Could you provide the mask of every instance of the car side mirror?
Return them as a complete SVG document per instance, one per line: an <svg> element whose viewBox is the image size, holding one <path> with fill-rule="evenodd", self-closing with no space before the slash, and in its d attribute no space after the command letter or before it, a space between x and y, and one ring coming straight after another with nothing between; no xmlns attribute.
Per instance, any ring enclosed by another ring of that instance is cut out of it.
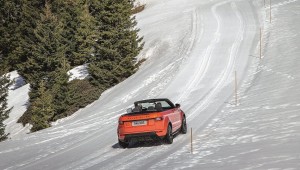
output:
<svg viewBox="0 0 300 170"><path fill-rule="evenodd" d="M132 108L129 108L125 111L128 113L132 113Z"/></svg>
<svg viewBox="0 0 300 170"><path fill-rule="evenodd" d="M181 105L177 103L178 104L175 104L176 109L177 108L180 108Z"/></svg>

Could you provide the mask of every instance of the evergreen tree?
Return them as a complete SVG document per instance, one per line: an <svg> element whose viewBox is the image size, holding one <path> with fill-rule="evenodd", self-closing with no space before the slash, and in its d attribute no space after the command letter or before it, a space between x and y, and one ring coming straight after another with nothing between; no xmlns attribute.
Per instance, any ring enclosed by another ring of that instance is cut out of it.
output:
<svg viewBox="0 0 300 170"><path fill-rule="evenodd" d="M139 38L138 33L139 30L135 28L136 24L135 17L132 17L131 12L133 5L133 1L115 0L117 1L106 0L102 1L102 8L93 8L94 12L94 16L98 22L98 26L100 34L97 40L97 44L98 44L95 48L95 54L94 61L89 65L89 70L91 77L91 81L95 84L100 85L104 85L106 88L116 84L131 75L135 72L135 58L143 47L142 38Z"/></svg>
<svg viewBox="0 0 300 170"><path fill-rule="evenodd" d="M66 47L63 43L65 39L62 37L63 29L62 24L52 12L50 4L46 2L43 12L39 21L37 21L36 27L33 32L34 32L33 37L29 37L25 38L29 41L24 42L21 47L23 50L27 49L28 53L26 60L20 65L19 70L20 74L31 84L32 93L36 90L40 81L44 79L46 88L50 87L49 86L49 82L53 82L53 77L51 77L51 73L55 71L59 67L61 58L64 58L66 49ZM33 95L31 98L35 98Z"/></svg>
<svg viewBox="0 0 300 170"><path fill-rule="evenodd" d="M0 0L0 56L2 56L2 62L0 63L0 67L8 66L10 61L10 65L15 65L16 60L9 60L9 58L12 58L12 51L18 46L19 42L20 35L18 29L15 29L20 25L18 25L21 19L21 2L18 0L7 1L5 0Z"/></svg>
<svg viewBox="0 0 300 170"><path fill-rule="evenodd" d="M78 10L83 8L82 7L82 2L80 2L84 0L56 0L51 2L52 8L53 13L59 18L64 28L62 34L64 37L64 43L66 46L66 56L69 61L71 61L71 66L75 66L79 65L83 63L82 60L79 64L76 60L76 62L73 62L74 58L74 51L76 51L76 41L77 43L76 37L77 29L80 22L79 20L79 16L82 11Z"/></svg>
<svg viewBox="0 0 300 170"><path fill-rule="evenodd" d="M40 7L44 5L43 1L35 0L13 0L9 1L5 0L0 0L0 56L2 56L4 60L0 65L6 65L10 70L15 69L18 64L23 62L26 59L27 49L19 49L20 43L24 42L29 40L26 38L33 36L33 29L35 26L36 19L39 17Z"/></svg>
<svg viewBox="0 0 300 170"><path fill-rule="evenodd" d="M77 27L75 37L76 41L75 45L75 49L72 56L70 60L72 63L72 65L79 65L90 62L92 60L94 49L96 45L96 38L98 34L97 28L96 26L96 22L94 18L90 13L89 4L88 0L84 1L86 2L82 2L77 9L78 19L79 23Z"/></svg>
<svg viewBox="0 0 300 170"><path fill-rule="evenodd" d="M31 104L30 111L32 115L32 123L33 127L32 127L31 131L37 131L46 128L50 127L50 125L49 121L54 115L53 97L52 96L49 90L46 90L45 84L43 80L39 83L38 92L38 96L35 101Z"/></svg>
<svg viewBox="0 0 300 170"><path fill-rule="evenodd" d="M59 118L66 117L61 115L69 108L72 103L72 98L74 94L74 91L71 91L71 90L68 84L69 78L69 74L68 76L67 72L70 68L70 66L65 58L62 58L61 61L61 66L54 72L52 76L54 77L53 85L51 85L51 91L53 95L54 99L53 105L54 104L55 113L51 119L51 121L54 121L58 119Z"/></svg>
<svg viewBox="0 0 300 170"><path fill-rule="evenodd" d="M8 87L10 84L9 77L5 75L5 72L3 68L4 67L0 68L0 142L6 139L7 138L7 134L5 132L5 126L3 122L3 121L8 118L9 114L9 113L11 109L8 109L7 106ZM0 57L0 61L2 62L2 60Z"/></svg>
<svg viewBox="0 0 300 170"><path fill-rule="evenodd" d="M90 63L88 69L90 74L90 78L92 83L97 86L102 90L104 90L118 83L119 81L118 77L117 77L110 71L114 69L115 63L114 63L110 61L97 61L99 62L94 62Z"/></svg>
<svg viewBox="0 0 300 170"><path fill-rule="evenodd" d="M50 108L51 114L43 115L39 114L41 103L45 99L56 100L58 94L57 90L63 87L59 87L62 85L66 86L68 79L67 71L69 68L64 68L64 74L61 69L63 64L62 60L65 59L66 49L67 48L64 44L65 40L63 36L63 24L52 12L50 3L47 0L40 19L37 22L34 31L33 37L28 37L26 43L22 43L22 49L28 49L28 53L27 60L19 66L19 72L30 84L31 89L29 95L31 104L28 109L18 121L24 124L29 123L34 123L33 131L50 126L48 122L55 116L57 110L59 110L61 99L56 102L51 101L51 110ZM40 92L48 92L42 98ZM41 124L38 124L39 119L41 119ZM65 91L61 90L62 94L65 94ZM62 78L64 82L58 81ZM41 81L44 81L41 88ZM50 92L55 93L50 96ZM57 109L55 104L57 104Z"/></svg>

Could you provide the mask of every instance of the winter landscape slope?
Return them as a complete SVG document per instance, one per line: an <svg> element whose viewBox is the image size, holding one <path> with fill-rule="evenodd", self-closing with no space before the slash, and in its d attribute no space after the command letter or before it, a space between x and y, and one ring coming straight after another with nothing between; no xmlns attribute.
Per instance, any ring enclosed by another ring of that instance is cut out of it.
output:
<svg viewBox="0 0 300 170"><path fill-rule="evenodd" d="M0 169L231 169L298 169L300 165L300 91L299 63L300 65L299 34L300 24L299 16L300 0L272 0L272 22L269 23L268 8L264 9L264 0L190 0L186 2L179 0L146 0L147 6L145 10L137 15L138 25L146 43L143 51L138 57L147 59L138 72L120 84L108 90L96 101L72 116L58 122L51 128L35 133L24 135L11 134L13 139L0 143ZM134 144L128 149L119 149L117 142L116 130L118 117L136 100L155 97L169 97L172 101L181 103L183 110L187 113L188 126L193 128L194 148L193 154L190 153L189 135L178 135L172 145L152 144ZM237 70L239 104L235 106L234 97L234 74ZM262 59L259 59L259 28L263 28L263 42ZM10 96L10 103L18 103ZM14 90L29 87L24 86ZM26 88L19 91L26 92Z"/></svg>

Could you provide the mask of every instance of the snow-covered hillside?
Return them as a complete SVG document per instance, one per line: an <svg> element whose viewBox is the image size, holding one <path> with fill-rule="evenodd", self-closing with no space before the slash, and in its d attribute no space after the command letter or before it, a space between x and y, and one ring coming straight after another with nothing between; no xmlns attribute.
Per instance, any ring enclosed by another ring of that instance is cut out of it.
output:
<svg viewBox="0 0 300 170"><path fill-rule="evenodd" d="M138 57L147 59L137 73L118 85L106 91L101 98L68 118L58 122L51 128L34 133L20 136L0 143L0 169L147 169L255 169L300 169L300 85L299 68L300 60L299 38L300 22L299 18L300 0L272 0L272 23L269 22L268 0L264 9L264 0L191 0L187 1L177 0L146 0L146 9L137 15L138 25L146 43L144 49ZM128 149L119 149L117 142L116 130L118 117L136 100L157 97L166 97L181 104L187 115L188 126L193 128L193 154L190 153L190 134L177 136L172 145L150 144L134 144ZM237 70L239 104L235 106L234 95L234 74ZM17 100L21 98L10 92L10 103L15 103L16 109L21 107ZM260 36L259 29L263 27L262 59L259 59ZM26 95L28 89L27 85L16 89L20 95Z"/></svg>

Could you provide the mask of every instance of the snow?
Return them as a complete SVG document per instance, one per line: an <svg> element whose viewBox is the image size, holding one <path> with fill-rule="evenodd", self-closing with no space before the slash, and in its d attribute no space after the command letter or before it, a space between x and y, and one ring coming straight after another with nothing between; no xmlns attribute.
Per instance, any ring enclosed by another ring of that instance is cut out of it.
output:
<svg viewBox="0 0 300 170"><path fill-rule="evenodd" d="M26 84L23 78L21 78L23 77L19 75L17 71L13 71L8 74L8 75L10 79L10 80L12 83L9 88L9 90L15 90L25 85Z"/></svg>
<svg viewBox="0 0 300 170"><path fill-rule="evenodd" d="M9 87L8 104L8 108L12 108L8 119L5 120L4 123L6 125L5 132L9 134L9 138L18 138L23 135L29 132L31 127L28 123L24 128L23 125L19 123L17 123L18 120L23 114L26 111L29 98L28 94L29 90L29 84L26 84L24 80L17 72L18 71L14 71L9 73L10 80L14 83Z"/></svg>
<svg viewBox="0 0 300 170"><path fill-rule="evenodd" d="M86 78L89 74L87 68L87 64L83 64L85 65L82 65L75 67L69 71L68 72L69 77L70 75L69 81L71 81L75 79L77 79L81 80Z"/></svg>
<svg viewBox="0 0 300 170"><path fill-rule="evenodd" d="M77 112L73 116L53 124L53 127L34 133L24 135L0 143L0 169L147 169L242 169L246 170L257 169L300 169L300 102L299 51L299 10L300 4L299 0L272 0L272 23L269 22L268 0L265 9L263 0L190 0L186 2L179 0L147 0L145 10L137 15L138 25L146 43L144 48L138 58L147 58L137 73L118 85L108 90L95 102ZM118 117L137 100L156 97L168 97L174 102L179 102L186 113L189 128L193 127L193 155L190 151L190 133L176 136L172 145L165 145L158 142L154 144L134 144L128 149L118 149L116 130ZM235 105L234 92L234 74L237 70L238 90L238 105ZM263 28L262 59L259 59L259 28ZM27 94L25 86L23 90L17 94ZM11 103L16 102L10 93Z"/></svg>

